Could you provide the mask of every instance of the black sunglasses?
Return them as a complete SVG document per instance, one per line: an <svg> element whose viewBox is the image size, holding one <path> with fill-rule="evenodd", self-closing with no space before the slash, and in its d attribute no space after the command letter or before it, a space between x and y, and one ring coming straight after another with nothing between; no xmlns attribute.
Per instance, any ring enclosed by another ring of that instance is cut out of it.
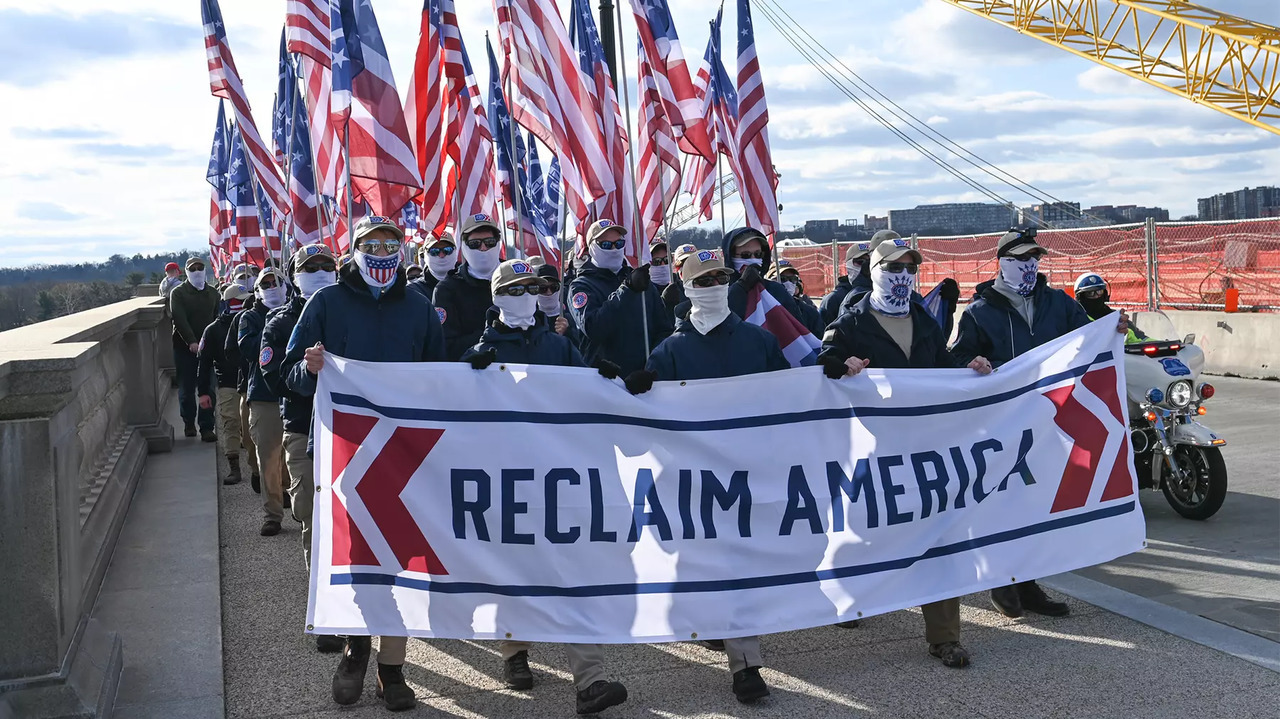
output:
<svg viewBox="0 0 1280 719"><path fill-rule="evenodd" d="M427 251L429 256L434 257L446 257L452 255L455 250L453 246L446 247L430 248ZM477 250L479 246L471 248Z"/></svg>
<svg viewBox="0 0 1280 719"><path fill-rule="evenodd" d="M620 250L625 248L626 244L626 239L618 239L611 241L606 240L604 241L597 241L597 245L604 250Z"/></svg>
<svg viewBox="0 0 1280 719"><path fill-rule="evenodd" d="M765 257L765 253L761 249L753 252L740 252L735 254L734 257L738 259L748 260L749 259L762 259Z"/></svg>
<svg viewBox="0 0 1280 719"><path fill-rule="evenodd" d="M545 284L541 287L540 294L544 296L554 295L560 291L560 284L557 282L552 282Z"/></svg>
<svg viewBox="0 0 1280 719"><path fill-rule="evenodd" d="M654 266L664 266L670 264L670 258L665 256L657 259L657 257L651 258L650 264Z"/></svg>
<svg viewBox="0 0 1280 719"><path fill-rule="evenodd" d="M892 273L897 273L905 271L909 274L913 275L917 273L918 269L918 265L914 263L896 262L891 262L883 265L886 271Z"/></svg>
<svg viewBox="0 0 1280 719"><path fill-rule="evenodd" d="M526 294L532 294L539 293L540 285L522 284L499 288L494 294L516 297L524 296Z"/></svg>
<svg viewBox="0 0 1280 719"><path fill-rule="evenodd" d="M728 274L720 272L716 273L700 276L692 280L693 287L700 288L706 288L721 285L726 285L730 283L730 278Z"/></svg>
<svg viewBox="0 0 1280 719"><path fill-rule="evenodd" d="M327 262L323 263L305 263L301 269L304 273L325 272L336 272L336 264L332 262Z"/></svg>
<svg viewBox="0 0 1280 719"><path fill-rule="evenodd" d="M1019 255L1008 255L1017 261L1024 262L1029 261L1033 259L1037 259L1043 256L1042 252L1038 250L1032 250Z"/></svg>
<svg viewBox="0 0 1280 719"><path fill-rule="evenodd" d="M469 238L464 240L464 244L470 249L479 251L482 247L487 250L496 247L499 243L498 237L485 237L483 238Z"/></svg>

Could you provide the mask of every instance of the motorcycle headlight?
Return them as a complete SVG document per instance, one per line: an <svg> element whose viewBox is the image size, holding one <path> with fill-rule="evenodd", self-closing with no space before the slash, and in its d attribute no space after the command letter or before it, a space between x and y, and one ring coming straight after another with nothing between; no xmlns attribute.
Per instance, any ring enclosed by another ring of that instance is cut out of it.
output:
<svg viewBox="0 0 1280 719"><path fill-rule="evenodd" d="M1190 382L1184 380L1172 383L1168 388L1167 395L1168 403L1173 406L1179 408L1187 406L1190 402L1192 398L1192 386Z"/></svg>
<svg viewBox="0 0 1280 719"><path fill-rule="evenodd" d="M1164 394L1159 388L1152 388L1147 391L1145 396L1148 401L1153 404L1158 404L1164 401Z"/></svg>

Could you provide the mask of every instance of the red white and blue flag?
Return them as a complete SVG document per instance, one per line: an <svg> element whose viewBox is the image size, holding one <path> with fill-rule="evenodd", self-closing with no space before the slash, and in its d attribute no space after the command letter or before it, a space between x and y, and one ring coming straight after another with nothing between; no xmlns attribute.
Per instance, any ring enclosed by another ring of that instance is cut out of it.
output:
<svg viewBox="0 0 1280 719"><path fill-rule="evenodd" d="M695 79L695 91L702 102L702 112L707 121L708 136L714 152L709 158L697 157L692 158L685 191L692 195L702 218L712 219L716 184L719 180L716 157L721 154L729 161L731 171L737 176L737 154L734 141L738 119L738 95L723 65L721 50L721 10L711 24L711 31L703 62Z"/></svg>
<svg viewBox="0 0 1280 719"><path fill-rule="evenodd" d="M231 150L230 135L226 120L224 103L220 102L206 178L211 186L210 229L210 247L228 247L233 241L233 227L235 220L235 210L227 193L227 176L229 171Z"/></svg>
<svg viewBox="0 0 1280 719"><path fill-rule="evenodd" d="M483 96L481 92L459 29L453 0L441 0L443 4L442 27L446 92L450 107L452 146L450 156L455 165L456 191L460 193L461 217L455 219L456 230L461 230L462 218L478 214L496 215L497 191L493 175L493 139Z"/></svg>
<svg viewBox="0 0 1280 719"><path fill-rule="evenodd" d="M442 231L453 213L452 195L454 178L449 176L446 166L448 107L445 98L442 0L425 0L420 25L420 33L409 90L404 109L419 173L423 181L424 194L420 197L419 227L433 234Z"/></svg>
<svg viewBox="0 0 1280 719"><path fill-rule="evenodd" d="M776 337L786 358L792 367L811 366L816 364L818 353L821 347L821 340L816 337L767 291L762 284L758 284L748 292L745 314L747 322L763 327Z"/></svg>
<svg viewBox="0 0 1280 719"><path fill-rule="evenodd" d="M768 110L755 42L749 0L738 0L738 119L735 137L738 166L736 172L737 185L746 210L745 223L771 238L778 227L777 176L773 165L767 127Z"/></svg>
<svg viewBox="0 0 1280 719"><path fill-rule="evenodd" d="M306 107L297 94L296 84L292 89L295 95L292 104L293 118L290 126L292 137L291 157L288 165L291 208L291 233L295 242L301 245L322 242L322 231L312 158L310 150L310 137Z"/></svg>
<svg viewBox="0 0 1280 719"><path fill-rule="evenodd" d="M488 118L494 145L497 179L501 192L502 202L507 212L506 228L517 231L516 243L525 256L542 255L545 239L540 238L533 215L537 207L529 202L530 193L528 185L529 179L524 165L527 153L522 135L509 114L496 59L491 45L487 43L490 77L488 105Z"/></svg>
<svg viewBox="0 0 1280 719"><path fill-rule="evenodd" d="M638 76L639 100L638 175L640 215L645 238L656 237L665 223L666 211L679 193L680 181L680 160L673 128L662 103L655 73L641 47Z"/></svg>
<svg viewBox="0 0 1280 719"><path fill-rule="evenodd" d="M702 105L690 80L690 71L682 50L666 0L630 0L638 31L641 63L647 63L651 69L653 82L663 110L684 152L708 158L714 157L709 139Z"/></svg>

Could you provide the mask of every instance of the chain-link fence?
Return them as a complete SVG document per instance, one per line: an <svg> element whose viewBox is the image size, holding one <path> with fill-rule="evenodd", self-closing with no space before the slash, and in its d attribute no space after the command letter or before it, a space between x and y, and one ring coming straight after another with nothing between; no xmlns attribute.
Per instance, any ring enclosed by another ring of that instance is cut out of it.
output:
<svg viewBox="0 0 1280 719"><path fill-rule="evenodd" d="M1238 306L1241 311L1280 311L1280 217L1226 222L1180 222L1119 225L1096 228L1040 231L1037 240L1052 253L1040 265L1054 287L1067 288L1084 272L1097 272L1109 282L1113 304L1126 307L1189 309L1222 309L1232 288L1238 293ZM981 235L913 238L925 259L918 281L924 292L948 276L957 280L966 298L977 284L996 276L995 248L1001 232ZM847 242L779 249L781 254L799 268L808 294L816 298L830 291L840 273Z"/></svg>

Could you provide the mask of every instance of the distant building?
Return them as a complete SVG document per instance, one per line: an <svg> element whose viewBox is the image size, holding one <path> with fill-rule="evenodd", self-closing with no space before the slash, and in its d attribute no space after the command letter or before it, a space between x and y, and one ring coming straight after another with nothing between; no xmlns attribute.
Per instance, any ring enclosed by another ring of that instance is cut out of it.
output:
<svg viewBox="0 0 1280 719"><path fill-rule="evenodd" d="M1274 216L1274 208L1280 208L1280 187L1265 186L1263 187L1249 188L1198 199L1198 216L1200 220L1218 221Z"/></svg>
<svg viewBox="0 0 1280 719"><path fill-rule="evenodd" d="M930 234L974 234L996 232L1008 229L1017 223L1018 218L1016 209L1006 205L981 203L949 203L933 205L920 205L911 209L889 211L889 228L905 236L913 233Z"/></svg>
<svg viewBox="0 0 1280 719"><path fill-rule="evenodd" d="M1022 209L1020 213L1021 225L1053 228L1075 228L1101 224L1097 221L1083 218L1079 202L1060 202L1036 204Z"/></svg>
<svg viewBox="0 0 1280 719"><path fill-rule="evenodd" d="M828 220L809 220L805 222L804 231L805 237L813 242L822 243L828 242L834 238L839 228L839 221L834 219Z"/></svg>
<svg viewBox="0 0 1280 719"><path fill-rule="evenodd" d="M1141 223L1150 218L1158 222L1166 222L1170 220L1169 210L1158 207L1147 207L1132 205L1113 206L1108 205L1090 207L1083 210L1085 215L1105 220L1113 224Z"/></svg>
<svg viewBox="0 0 1280 719"><path fill-rule="evenodd" d="M864 215L863 222L863 229L868 232L873 233L881 230L885 230L889 229L889 216L879 217L868 215Z"/></svg>

